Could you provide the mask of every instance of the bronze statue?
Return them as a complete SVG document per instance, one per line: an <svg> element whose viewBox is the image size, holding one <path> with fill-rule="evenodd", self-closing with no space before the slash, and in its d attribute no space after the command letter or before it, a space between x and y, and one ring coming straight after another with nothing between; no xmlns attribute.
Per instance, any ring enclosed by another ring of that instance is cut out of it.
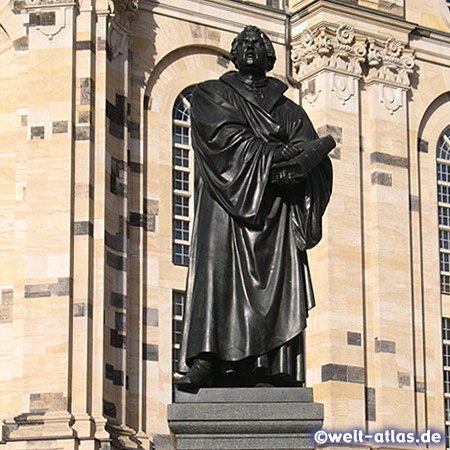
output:
<svg viewBox="0 0 450 450"><path fill-rule="evenodd" d="M196 160L197 179L195 215L189 269L182 351L179 371L187 374L175 381L179 389L195 392L203 386L254 386L261 383L282 386L297 386L303 383L302 336L309 309L315 305L305 250L316 245L321 238L321 219L330 198L332 183L332 167L327 154L335 144L331 137L320 140L304 110L284 96L287 86L279 80L265 76L274 66L275 51L268 37L256 27L248 26L232 42L231 59L238 71L228 72L219 79L199 84L193 94L191 108L192 139Z"/></svg>

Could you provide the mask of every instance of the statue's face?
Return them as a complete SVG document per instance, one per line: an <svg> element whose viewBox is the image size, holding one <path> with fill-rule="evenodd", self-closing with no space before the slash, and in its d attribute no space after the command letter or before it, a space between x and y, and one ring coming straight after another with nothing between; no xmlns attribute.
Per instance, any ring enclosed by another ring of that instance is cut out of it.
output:
<svg viewBox="0 0 450 450"><path fill-rule="evenodd" d="M241 73L248 74L265 74L267 70L267 51L263 41L259 34L257 32L249 31L242 35L237 46L237 65Z"/></svg>

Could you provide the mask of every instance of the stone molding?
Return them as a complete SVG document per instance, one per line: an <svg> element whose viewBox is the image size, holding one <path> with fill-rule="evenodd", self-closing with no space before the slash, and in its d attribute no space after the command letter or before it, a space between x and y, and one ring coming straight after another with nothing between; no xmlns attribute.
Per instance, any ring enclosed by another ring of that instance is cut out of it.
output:
<svg viewBox="0 0 450 450"><path fill-rule="evenodd" d="M393 38L388 38L384 41L369 38L355 32L353 28L345 23L336 28L322 25L315 28L305 29L300 35L297 41L293 43L291 58L295 69L297 80L303 81L321 71L326 70L363 79L366 84L376 82L406 89L411 85L410 75L414 72L415 59L413 51L405 48L404 44ZM367 66L367 76L363 71L363 66Z"/></svg>

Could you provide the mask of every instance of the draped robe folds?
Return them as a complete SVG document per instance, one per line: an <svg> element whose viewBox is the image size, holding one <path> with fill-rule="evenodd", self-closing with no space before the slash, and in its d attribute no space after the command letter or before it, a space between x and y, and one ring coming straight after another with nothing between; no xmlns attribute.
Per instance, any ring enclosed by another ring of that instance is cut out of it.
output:
<svg viewBox="0 0 450 450"><path fill-rule="evenodd" d="M305 328L308 310L315 305L305 251L318 243L322 236L321 221L331 193L332 171L330 160L326 158L308 174L300 184L285 188L271 182L270 175L273 153L288 143L297 144L318 138L304 110L282 95L287 86L273 78L268 78L265 98L258 101L236 72L229 72L219 80L208 81L197 86L192 97L191 110L192 140L196 163L195 211L187 285L183 337L179 366L179 372L185 372L197 356L204 353L212 354L226 365L262 361L261 355L265 356L289 347Z"/></svg>

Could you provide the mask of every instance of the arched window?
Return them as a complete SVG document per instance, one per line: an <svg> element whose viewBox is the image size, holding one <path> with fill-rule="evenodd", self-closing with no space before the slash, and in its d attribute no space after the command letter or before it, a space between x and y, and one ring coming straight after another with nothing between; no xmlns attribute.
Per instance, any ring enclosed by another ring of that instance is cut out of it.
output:
<svg viewBox="0 0 450 450"><path fill-rule="evenodd" d="M450 127L443 134L438 143L437 154L437 168L438 190L438 205L439 227L440 260L441 288L442 293L450 294Z"/></svg>
<svg viewBox="0 0 450 450"><path fill-rule="evenodd" d="M172 208L173 224L173 255L172 260L175 265L188 265L192 223L193 207L193 191L194 179L193 169L194 165L193 153L191 148L190 131L190 100L195 86L191 86L183 90L181 94L176 99L173 110L173 130L172 134L173 170L173 204Z"/></svg>

